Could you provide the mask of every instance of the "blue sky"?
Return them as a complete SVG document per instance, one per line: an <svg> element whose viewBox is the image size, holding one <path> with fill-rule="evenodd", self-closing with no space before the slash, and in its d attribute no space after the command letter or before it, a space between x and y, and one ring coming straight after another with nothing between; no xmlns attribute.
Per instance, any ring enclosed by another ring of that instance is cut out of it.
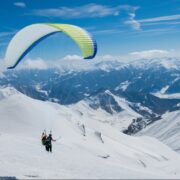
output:
<svg viewBox="0 0 180 180"><path fill-rule="evenodd" d="M173 49L176 51L180 50L180 0L98 0L94 1L84 0L24 0L20 1L6 0L0 5L0 20L1 24L0 29L0 58L4 56L7 45L10 40L15 33L22 28L27 25L40 22L53 22L74 24L82 27L88 30L96 38L98 45L98 55L101 56L108 54L113 56L124 55L128 53L145 51L150 50L162 50L169 51ZM80 54L79 50L73 42L63 35L55 35L54 37L50 37L35 48L31 53L32 57L40 56L50 58L59 58L68 54Z"/></svg>

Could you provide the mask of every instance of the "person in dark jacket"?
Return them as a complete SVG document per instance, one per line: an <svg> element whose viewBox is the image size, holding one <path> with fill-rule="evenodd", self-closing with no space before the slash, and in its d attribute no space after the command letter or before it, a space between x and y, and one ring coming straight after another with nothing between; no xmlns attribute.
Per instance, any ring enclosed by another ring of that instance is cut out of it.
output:
<svg viewBox="0 0 180 180"><path fill-rule="evenodd" d="M54 141L57 141L52 138L52 134L50 133L48 137L47 136L45 144L46 150L46 151L51 152L52 152L52 141L56 142Z"/></svg>

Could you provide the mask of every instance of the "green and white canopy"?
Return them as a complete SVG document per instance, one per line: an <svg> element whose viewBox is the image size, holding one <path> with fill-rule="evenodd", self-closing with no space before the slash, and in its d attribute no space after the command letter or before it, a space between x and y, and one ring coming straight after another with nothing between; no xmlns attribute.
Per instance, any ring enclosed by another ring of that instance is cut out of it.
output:
<svg viewBox="0 0 180 180"><path fill-rule="evenodd" d="M86 59L91 59L95 57L97 50L97 44L89 34L88 32L81 28L73 25L65 24L49 24L41 23L43 24L38 23L40 24L33 24L26 27L21 30L13 37L8 46L5 57L5 63L7 68L10 69L15 68L16 66L31 49L44 39L51 35L58 32L62 32L64 33L74 40L81 50L83 58Z"/></svg>

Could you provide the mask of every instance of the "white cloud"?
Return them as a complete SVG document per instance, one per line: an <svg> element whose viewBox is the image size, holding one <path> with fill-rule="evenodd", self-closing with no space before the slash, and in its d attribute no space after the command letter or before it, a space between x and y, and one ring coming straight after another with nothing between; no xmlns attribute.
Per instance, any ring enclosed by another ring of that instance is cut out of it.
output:
<svg viewBox="0 0 180 180"><path fill-rule="evenodd" d="M93 31L93 34L99 35L112 34L116 34L124 32L125 31L121 31L118 29L105 29L103 30L97 30Z"/></svg>
<svg viewBox="0 0 180 180"><path fill-rule="evenodd" d="M138 51L130 52L130 53L123 55L121 55L117 56L119 55L113 56L115 55L110 55L96 56L95 60L102 61L107 61L105 60L109 61L113 60L118 61L128 61L128 60L132 61L138 59L143 59L141 58L147 59L156 58L171 57L169 58L173 57L177 57L180 58L180 52L179 50L169 49L171 50L155 49L148 49L150 50Z"/></svg>
<svg viewBox="0 0 180 180"><path fill-rule="evenodd" d="M74 60L73 61L75 60L78 61L84 59L80 56L76 55L68 55L64 57L63 60L68 61Z"/></svg>
<svg viewBox="0 0 180 180"><path fill-rule="evenodd" d="M21 8L25 8L26 6L27 5L23 2L15 2L14 5Z"/></svg>
<svg viewBox="0 0 180 180"><path fill-rule="evenodd" d="M124 55L115 55L107 54L99 56L97 56L93 59L88 61L89 60L84 60L81 56L75 55L68 55L58 61L61 65L66 63L66 62L70 63L81 64L96 64L97 62L110 61L128 61L128 60L132 61L138 59L142 59L142 58L146 59L155 58L172 57L180 57L180 54L178 50L172 50L154 49L149 49L151 50L138 51L134 51Z"/></svg>
<svg viewBox="0 0 180 180"><path fill-rule="evenodd" d="M106 55L105 55L99 58L102 58L102 60L112 60L117 58L118 57L108 54Z"/></svg>
<svg viewBox="0 0 180 180"><path fill-rule="evenodd" d="M109 6L98 4L92 3L81 6L77 7L60 7L56 8L40 9L36 9L32 10L31 15L49 17L59 17L67 19L80 18L95 18L100 17L98 18L109 16L118 16L122 13L120 12L125 12L127 19L124 23L130 25L133 29L138 30L140 29L140 23L136 20L135 19L136 14L135 13L138 8L139 10L139 7L127 5L113 6ZM115 30L107 30L101 32L104 33L109 33L113 32L117 33L117 31Z"/></svg>
<svg viewBox="0 0 180 180"><path fill-rule="evenodd" d="M175 14L177 15L163 16L152 18L138 20L139 23L156 22L165 21L180 20L180 14Z"/></svg>
<svg viewBox="0 0 180 180"><path fill-rule="evenodd" d="M33 12L34 15L43 16L60 17L69 18L76 18L93 17L102 17L111 15L115 16L119 15L120 7L121 6L113 7L109 7L104 5L100 5L92 3L93 4L89 4L82 6L72 8L68 7L51 8L47 9L38 9L33 11Z"/></svg>
<svg viewBox="0 0 180 180"><path fill-rule="evenodd" d="M125 24L127 24L131 25L131 27L135 30L140 30L141 26L140 22L139 22L136 20L135 19L136 14L134 13L129 13L129 18L126 22L125 20Z"/></svg>
<svg viewBox="0 0 180 180"><path fill-rule="evenodd" d="M164 21L152 22L148 22L143 24L143 26L148 26L161 25L179 25L180 23L179 19L178 21Z"/></svg>
<svg viewBox="0 0 180 180"><path fill-rule="evenodd" d="M141 51L131 52L129 55L134 58L151 58L160 57L164 57L168 55L169 55L170 52L166 50L152 49L154 50L149 50Z"/></svg>
<svg viewBox="0 0 180 180"><path fill-rule="evenodd" d="M90 60L84 60L81 56L77 55L68 55L58 60L51 60L47 61L40 58L36 59L26 59L18 64L18 66L14 69L18 70L23 69L32 69L45 70L49 68L58 68L62 71L66 71L67 70L70 72L74 70L84 70L88 69L88 70L92 69L97 66L103 65L103 62L123 62L121 63L137 61L141 59L146 59L161 58L168 57L166 58L171 58L175 57L180 58L180 54L178 50L174 50L150 49L152 50L138 51L134 51L122 56L123 55L114 55L108 54L100 56L96 56L94 59ZM0 71L1 69L0 74L2 74L1 72L3 72L5 68L2 61L0 61Z"/></svg>
<svg viewBox="0 0 180 180"><path fill-rule="evenodd" d="M0 37L4 37L14 34L12 32L0 32Z"/></svg>
<svg viewBox="0 0 180 180"><path fill-rule="evenodd" d="M51 17L60 17L72 19L73 18L84 18L97 17L114 16L118 16L122 10L130 12L131 10L137 8L132 6L127 5L119 6L112 6L114 7L109 6L92 3L81 6L77 7L71 7L73 8L67 7L52 8L46 9L36 9L32 11L32 13L33 15Z"/></svg>
<svg viewBox="0 0 180 180"><path fill-rule="evenodd" d="M17 69L36 69L43 70L48 69L49 66L46 61L40 58L36 59L33 59L35 60L29 59L27 59L20 63L17 67Z"/></svg>
<svg viewBox="0 0 180 180"><path fill-rule="evenodd" d="M0 59L0 78L4 77L4 74L3 73L5 70L4 60L2 59Z"/></svg>

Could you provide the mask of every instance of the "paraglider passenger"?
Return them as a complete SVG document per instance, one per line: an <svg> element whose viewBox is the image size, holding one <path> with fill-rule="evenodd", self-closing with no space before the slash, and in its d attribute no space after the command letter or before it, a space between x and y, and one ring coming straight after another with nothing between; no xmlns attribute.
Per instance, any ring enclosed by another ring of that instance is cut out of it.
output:
<svg viewBox="0 0 180 180"><path fill-rule="evenodd" d="M45 131L42 133L41 140L42 145L45 145L46 139L47 138L46 131Z"/></svg>
<svg viewBox="0 0 180 180"><path fill-rule="evenodd" d="M47 136L45 144L46 148L46 151L51 152L52 152L52 141L56 142L54 141L57 141L52 138L52 134L50 133L48 137Z"/></svg>

